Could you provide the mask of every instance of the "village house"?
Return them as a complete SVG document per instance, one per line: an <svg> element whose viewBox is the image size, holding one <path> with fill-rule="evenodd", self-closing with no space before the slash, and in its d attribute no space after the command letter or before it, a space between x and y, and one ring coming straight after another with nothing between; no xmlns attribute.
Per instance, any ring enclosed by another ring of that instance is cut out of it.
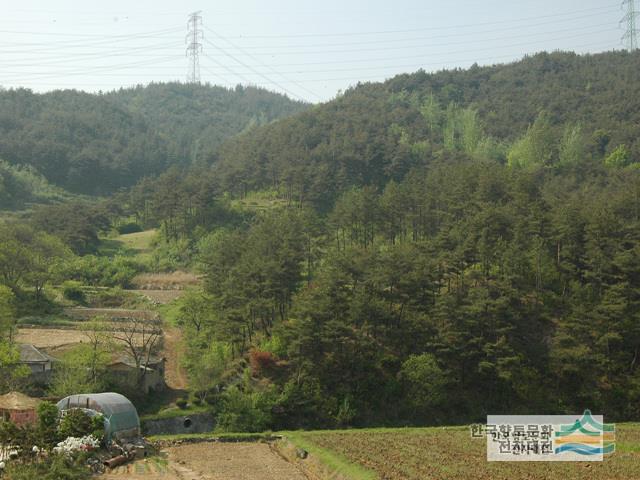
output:
<svg viewBox="0 0 640 480"><path fill-rule="evenodd" d="M114 376L113 379L120 383L124 382L130 386L135 386L141 376L142 378L142 384L140 386L147 395L151 391L157 391L165 389L165 357L152 357L146 366L142 365L138 368L134 360L128 356L122 356L113 360L108 366L108 371Z"/></svg>
<svg viewBox="0 0 640 480"><path fill-rule="evenodd" d="M0 396L0 419L4 421L9 421L18 426L22 426L28 424L35 424L37 420L37 410L40 400L30 397L18 392L11 392L7 394Z"/></svg>
<svg viewBox="0 0 640 480"><path fill-rule="evenodd" d="M42 352L32 345L28 344L19 344L18 347L20 355L20 363L29 367L31 371L30 377L31 383L47 385L51 380L53 363L56 359Z"/></svg>

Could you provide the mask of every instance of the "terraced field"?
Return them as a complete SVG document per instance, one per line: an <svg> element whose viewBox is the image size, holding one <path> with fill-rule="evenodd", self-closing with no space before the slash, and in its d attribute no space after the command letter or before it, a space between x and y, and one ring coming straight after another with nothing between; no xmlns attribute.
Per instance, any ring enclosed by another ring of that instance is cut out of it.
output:
<svg viewBox="0 0 640 480"><path fill-rule="evenodd" d="M602 462L486 462L486 444L484 440L471 438L469 431L466 427L409 429L388 429L308 432L292 432L286 435L293 443L308 449L320 457L328 457L330 461L363 467L373 475L354 475L347 478L377 478L385 480L457 480L512 479L545 480L554 478L566 480L640 480L640 424L620 424L616 430L617 452Z"/></svg>

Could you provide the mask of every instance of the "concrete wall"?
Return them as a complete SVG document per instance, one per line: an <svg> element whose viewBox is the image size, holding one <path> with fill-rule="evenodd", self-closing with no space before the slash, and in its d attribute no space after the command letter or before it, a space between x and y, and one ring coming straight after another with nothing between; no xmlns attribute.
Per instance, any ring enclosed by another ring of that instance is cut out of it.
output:
<svg viewBox="0 0 640 480"><path fill-rule="evenodd" d="M147 420L142 421L142 430L144 435L174 434L197 433L207 433L212 431L215 425L215 421L213 415L206 413L189 415L163 419Z"/></svg>

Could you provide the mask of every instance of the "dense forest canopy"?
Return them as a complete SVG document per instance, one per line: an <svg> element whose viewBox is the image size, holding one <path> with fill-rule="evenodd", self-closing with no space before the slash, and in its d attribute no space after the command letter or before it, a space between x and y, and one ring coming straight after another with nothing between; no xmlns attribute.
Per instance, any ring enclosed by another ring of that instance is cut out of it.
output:
<svg viewBox="0 0 640 480"><path fill-rule="evenodd" d="M214 152L223 140L250 128L299 111L307 107L283 96L253 87L239 87L234 90L202 85L154 84L147 87L124 89L106 94L91 94L74 91L57 91L39 95L25 89L0 90L0 158L13 165L32 167L51 183L75 193L104 195L134 184L142 177L159 174L171 165L187 165L198 158L198 150Z"/></svg>
<svg viewBox="0 0 640 480"><path fill-rule="evenodd" d="M554 135L560 137L567 124L579 126L584 137L585 148L610 153L622 143L635 159L640 155L640 85L636 73L640 67L639 53L617 52L589 55L559 52L537 54L512 64L428 73L420 72L398 76L384 83L362 84L349 90L336 100L230 140L218 154L218 171L224 189L241 194L243 190L275 188L318 205L330 204L338 193L352 185L373 185L381 189L389 180L401 180L412 167L422 164L425 157L434 157L442 147L448 148L465 141L480 142L486 157L505 158L507 147L522 136L543 110Z"/></svg>
<svg viewBox="0 0 640 480"><path fill-rule="evenodd" d="M308 106L260 88L238 86L231 91L223 87L204 85L185 85L177 83L153 84L143 87L117 90L106 95L115 102L128 110L141 114L166 140L170 158L181 159L182 163L203 161L226 140L237 134L304 110Z"/></svg>

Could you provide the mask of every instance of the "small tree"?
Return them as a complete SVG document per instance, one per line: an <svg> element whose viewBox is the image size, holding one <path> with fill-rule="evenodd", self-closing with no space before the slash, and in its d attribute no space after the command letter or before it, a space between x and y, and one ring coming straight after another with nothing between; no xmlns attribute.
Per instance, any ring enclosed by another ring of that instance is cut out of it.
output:
<svg viewBox="0 0 640 480"><path fill-rule="evenodd" d="M420 414L424 415L433 410L433 408L441 404L446 399L445 390L448 381L445 373L440 367L435 357L429 353L424 353L420 355L411 355L403 364L400 373L400 378L405 387L407 394L406 398L409 406Z"/></svg>
<svg viewBox="0 0 640 480"><path fill-rule="evenodd" d="M151 357L162 337L161 321L157 320L149 320L134 317L129 319L125 322L118 323L119 330L113 333L113 338L123 343L126 351L130 354L135 363L137 372L137 384L141 386L144 380Z"/></svg>
<svg viewBox="0 0 640 480"><path fill-rule="evenodd" d="M49 388L49 393L55 396L64 397L78 392L95 391L101 391L104 385L104 373L110 357L109 353L105 350L101 350L95 351L90 344L81 344L64 354L55 369L51 384Z"/></svg>
<svg viewBox="0 0 640 480"><path fill-rule="evenodd" d="M8 287L0 284L0 340L6 340L10 342L12 341L15 327L16 316L15 297L14 292Z"/></svg>
<svg viewBox="0 0 640 480"><path fill-rule="evenodd" d="M58 439L57 431L59 412L57 407L52 403L47 401L39 403L37 413L38 413L37 434L41 446L49 450L53 447Z"/></svg>
<svg viewBox="0 0 640 480"><path fill-rule="evenodd" d="M631 163L631 157L627 148L623 143L617 147L610 155L605 158L604 163L606 167L613 168L621 168L626 166Z"/></svg>
<svg viewBox="0 0 640 480"><path fill-rule="evenodd" d="M559 161L560 165L576 165L583 161L587 153L586 150L586 143L582 132L582 128L580 124L568 125L566 126L560 146L559 157Z"/></svg>
<svg viewBox="0 0 640 480"><path fill-rule="evenodd" d="M2 393L16 389L30 373L29 367L20 363L20 354L15 345L7 341L0 340L0 393Z"/></svg>

